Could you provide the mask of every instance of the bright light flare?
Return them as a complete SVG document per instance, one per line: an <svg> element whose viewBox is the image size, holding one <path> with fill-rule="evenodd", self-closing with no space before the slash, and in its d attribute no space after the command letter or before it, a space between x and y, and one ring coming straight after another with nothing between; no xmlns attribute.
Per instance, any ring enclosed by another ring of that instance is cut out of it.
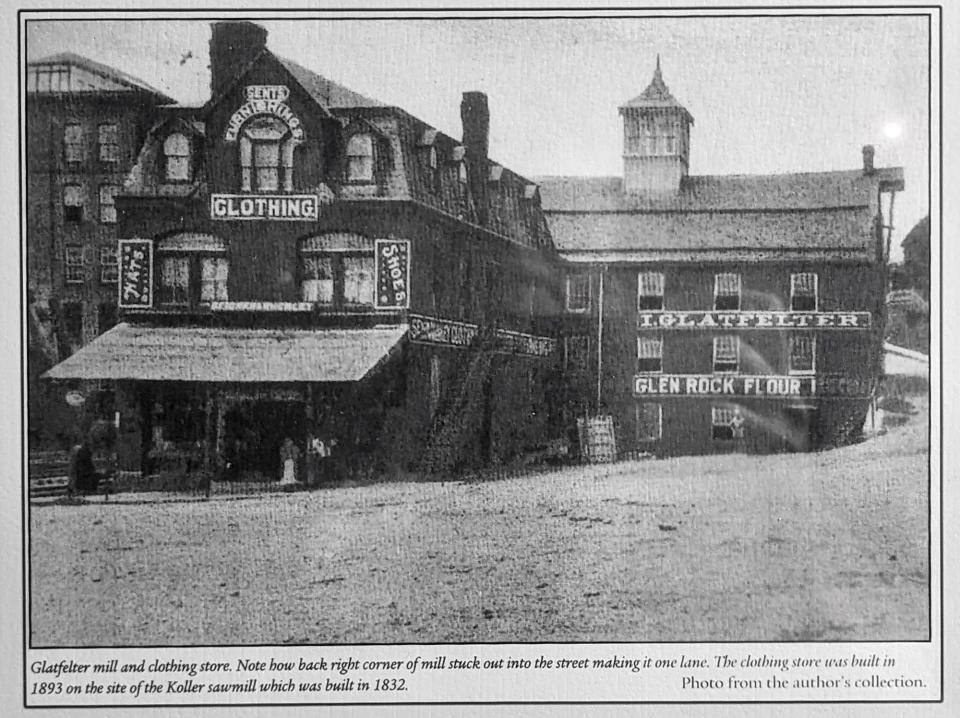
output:
<svg viewBox="0 0 960 718"><path fill-rule="evenodd" d="M885 124L883 132L888 139L896 139L900 137L902 133L902 126L896 122L889 122Z"/></svg>

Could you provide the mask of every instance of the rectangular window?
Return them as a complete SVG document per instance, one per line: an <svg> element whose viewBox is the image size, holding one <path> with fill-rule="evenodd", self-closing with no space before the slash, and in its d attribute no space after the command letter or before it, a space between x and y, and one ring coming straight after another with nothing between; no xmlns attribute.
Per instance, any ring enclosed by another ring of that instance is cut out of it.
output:
<svg viewBox="0 0 960 718"><path fill-rule="evenodd" d="M333 260L331 256L307 255L303 257L303 276L301 286L301 297L302 301L326 304L332 304L334 295L334 283Z"/></svg>
<svg viewBox="0 0 960 718"><path fill-rule="evenodd" d="M77 223L83 221L83 207L84 203L83 188L79 185L65 185L63 189L64 218L65 222Z"/></svg>
<svg viewBox="0 0 960 718"><path fill-rule="evenodd" d="M229 266L227 257L203 257L200 261L201 274L200 297L200 302L223 301L228 301L227 285Z"/></svg>
<svg viewBox="0 0 960 718"><path fill-rule="evenodd" d="M279 187L280 147L279 143L258 143L253 145L253 163L257 189L261 191L277 191Z"/></svg>
<svg viewBox="0 0 960 718"><path fill-rule="evenodd" d="M374 284L374 260L372 256L348 257L343 257L344 291L344 303L349 304L373 304L375 291Z"/></svg>
<svg viewBox="0 0 960 718"><path fill-rule="evenodd" d="M647 272L638 274L638 311L655 311L663 309L664 283L664 274L656 272Z"/></svg>
<svg viewBox="0 0 960 718"><path fill-rule="evenodd" d="M164 143L164 152L166 165L165 171L167 182L182 182L191 180L190 155L191 151L189 138L181 133L175 133L168 136Z"/></svg>
<svg viewBox="0 0 960 718"><path fill-rule="evenodd" d="M818 305L818 275L814 273L795 273L791 275L791 311L817 311Z"/></svg>
<svg viewBox="0 0 960 718"><path fill-rule="evenodd" d="M712 407L712 438L715 440L731 440L743 438L743 427L744 423L743 418L738 407Z"/></svg>
<svg viewBox="0 0 960 718"><path fill-rule="evenodd" d="M98 125L98 153L99 161L103 163L118 163L120 159L119 130L117 123L106 123Z"/></svg>
<svg viewBox="0 0 960 718"><path fill-rule="evenodd" d="M798 332L790 335L789 374L809 374L815 372L816 339L813 334Z"/></svg>
<svg viewBox="0 0 960 718"><path fill-rule="evenodd" d="M115 194L119 191L119 187L115 185L101 185L99 189L100 222L106 224L115 224L117 221L117 214L115 202Z"/></svg>
<svg viewBox="0 0 960 718"><path fill-rule="evenodd" d="M82 246L65 246L64 280L68 283L82 283L84 280L84 255Z"/></svg>
<svg viewBox="0 0 960 718"><path fill-rule="evenodd" d="M640 336L637 340L637 371L641 373L648 372L662 372L662 355L663 343L661 337Z"/></svg>
<svg viewBox="0 0 960 718"><path fill-rule="evenodd" d="M564 368L567 373L582 373L587 371L590 365L590 345L589 336L585 335L573 335L564 337Z"/></svg>
<svg viewBox="0 0 960 718"><path fill-rule="evenodd" d="M75 169L84 161L84 143L83 128L81 124L77 123L70 123L65 126L64 133L64 160L71 169Z"/></svg>
<svg viewBox="0 0 960 718"><path fill-rule="evenodd" d="M434 355L430 357L429 396L429 408L431 419L435 418L440 402L442 389L441 382L441 368L439 356Z"/></svg>
<svg viewBox="0 0 960 718"><path fill-rule="evenodd" d="M115 303L100 303L98 310L98 333L102 334L115 326L118 320L117 315L117 307Z"/></svg>
<svg viewBox="0 0 960 718"><path fill-rule="evenodd" d="M161 303L172 305L189 305L189 296L190 261L188 256L168 256L162 258L161 267L160 299Z"/></svg>
<svg viewBox="0 0 960 718"><path fill-rule="evenodd" d="M589 274L584 273L582 274L573 274L567 275L566 284L566 308L567 312L576 313L582 313L590 311L591 299L591 283Z"/></svg>
<svg viewBox="0 0 960 718"><path fill-rule="evenodd" d="M643 402L636 405L636 421L637 441L641 442L656 441L662 439L662 404L656 403Z"/></svg>
<svg viewBox="0 0 960 718"><path fill-rule="evenodd" d="M105 284L116 283L118 280L118 262L117 247L113 245L109 246L105 246L100 248L100 281Z"/></svg>
<svg viewBox="0 0 960 718"><path fill-rule="evenodd" d="M736 311L740 311L741 301L741 275L734 273L723 273L715 275L715 301L714 306L715 310Z"/></svg>
<svg viewBox="0 0 960 718"><path fill-rule="evenodd" d="M74 344L78 344L82 342L83 326L83 317L82 304L79 302L64 302L61 306L61 310L63 321L63 326L69 341Z"/></svg>
<svg viewBox="0 0 960 718"><path fill-rule="evenodd" d="M368 134L356 134L351 137L347 144L347 180L354 182L372 182L374 178L374 158L373 137Z"/></svg>
<svg viewBox="0 0 960 718"><path fill-rule="evenodd" d="M713 341L713 369L715 373L735 373L739 371L740 338L736 336L726 335L715 337Z"/></svg>

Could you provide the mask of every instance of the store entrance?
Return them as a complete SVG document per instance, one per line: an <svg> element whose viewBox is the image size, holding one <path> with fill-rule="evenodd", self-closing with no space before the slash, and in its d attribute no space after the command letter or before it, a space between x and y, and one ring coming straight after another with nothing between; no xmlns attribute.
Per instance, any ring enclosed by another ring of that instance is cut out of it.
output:
<svg viewBox="0 0 960 718"><path fill-rule="evenodd" d="M227 478L237 480L274 480L280 477L280 448L285 438L291 438L297 446L301 446L305 436L304 403L295 401L256 401L242 403L231 408L224 414L224 454Z"/></svg>
<svg viewBox="0 0 960 718"><path fill-rule="evenodd" d="M806 451L817 446L818 430L818 413L815 407L789 407L786 411L789 434L787 438L790 449L796 451Z"/></svg>

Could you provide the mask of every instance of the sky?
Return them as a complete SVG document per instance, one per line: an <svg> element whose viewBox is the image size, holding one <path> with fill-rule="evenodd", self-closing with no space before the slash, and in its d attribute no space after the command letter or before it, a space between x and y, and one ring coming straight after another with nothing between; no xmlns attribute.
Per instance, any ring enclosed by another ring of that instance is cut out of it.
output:
<svg viewBox="0 0 960 718"><path fill-rule="evenodd" d="M621 19L377 19L370 15L365 20L287 19L258 21L269 30L268 48L363 94L400 107L454 137L460 137L459 102L463 91L479 90L488 93L491 116L490 156L523 175L621 175L622 128L617 108L648 86L659 53L665 83L696 119L691 136L690 174L753 174L854 169L862 166L861 146L875 144L877 166L903 166L907 189L897 196L893 260L900 259L899 241L928 210L928 31L925 17L776 17L746 18L640 17ZM75 52L133 74L183 103L202 102L209 97L209 20L30 21L25 37L27 60L62 51Z"/></svg>

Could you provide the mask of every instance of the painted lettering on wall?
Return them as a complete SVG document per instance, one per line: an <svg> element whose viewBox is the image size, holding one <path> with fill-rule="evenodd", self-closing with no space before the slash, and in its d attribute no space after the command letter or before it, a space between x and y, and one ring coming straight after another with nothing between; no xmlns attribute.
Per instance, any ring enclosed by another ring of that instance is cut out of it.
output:
<svg viewBox="0 0 960 718"><path fill-rule="evenodd" d="M867 312L786 312L764 311L726 312L676 312L651 311L638 313L638 329L713 329L717 328L732 329L748 328L753 329L865 329L871 327L871 314Z"/></svg>
<svg viewBox="0 0 960 718"><path fill-rule="evenodd" d="M286 86L274 85L255 85L246 87L247 102L241 106L233 113L228 122L224 137L226 141L232 142L237 140L240 129L247 120L256 115L268 114L278 118L287 125L294 141L302 141L304 137L304 131L300 120L285 102L289 95L289 90Z"/></svg>
<svg viewBox="0 0 960 718"><path fill-rule="evenodd" d="M120 239L118 253L119 272L118 291L118 307L123 308L152 308L152 244L151 240L131 239Z"/></svg>
<svg viewBox="0 0 960 718"><path fill-rule="evenodd" d="M210 217L215 220L280 220L291 221L314 220L318 218L319 199L317 195L260 195L238 194L212 194L210 200Z"/></svg>
<svg viewBox="0 0 960 718"><path fill-rule="evenodd" d="M825 377L778 375L730 375L649 374L635 376L633 382L633 392L635 396L736 396L759 398L822 397L868 398L874 389L874 380L864 377L830 375Z"/></svg>
<svg viewBox="0 0 960 718"><path fill-rule="evenodd" d="M409 307L410 267L410 241L405 240L376 239L375 244L375 282L376 286L375 309L404 309Z"/></svg>

